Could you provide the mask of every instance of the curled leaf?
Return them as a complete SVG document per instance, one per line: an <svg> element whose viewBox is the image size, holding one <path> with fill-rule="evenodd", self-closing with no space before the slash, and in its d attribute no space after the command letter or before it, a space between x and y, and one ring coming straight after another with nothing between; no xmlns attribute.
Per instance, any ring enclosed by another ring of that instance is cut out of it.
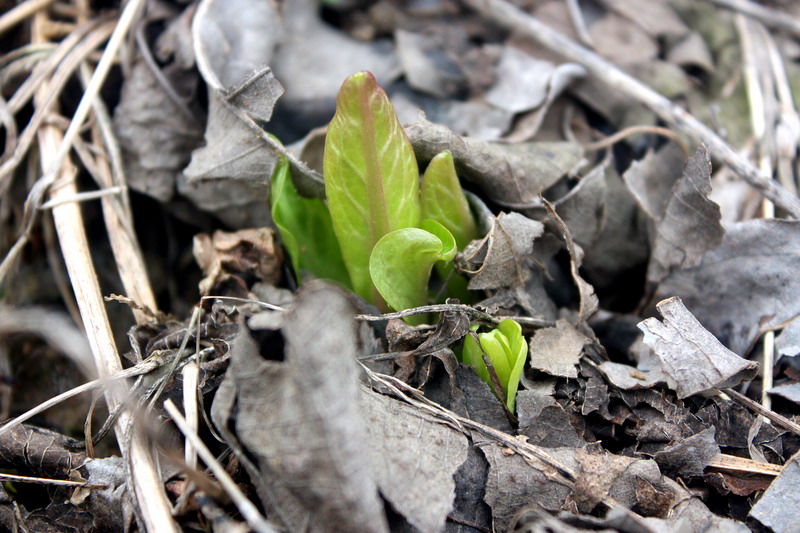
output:
<svg viewBox="0 0 800 533"><path fill-rule="evenodd" d="M370 257L369 268L375 286L387 303L394 309L405 309L425 304L427 300L427 286L432 267L436 261L450 261L456 253L455 240L446 228L433 220L426 220L421 224L423 228L405 228L393 231L381 238L375 246Z"/></svg>

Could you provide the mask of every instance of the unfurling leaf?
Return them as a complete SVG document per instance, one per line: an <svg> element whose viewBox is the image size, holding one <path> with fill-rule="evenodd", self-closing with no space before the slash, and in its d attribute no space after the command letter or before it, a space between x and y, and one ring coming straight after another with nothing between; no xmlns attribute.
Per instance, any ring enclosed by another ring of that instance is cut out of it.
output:
<svg viewBox="0 0 800 533"><path fill-rule="evenodd" d="M302 281L303 271L310 272L319 277L336 281L349 288L351 286L349 276L344 264L340 247L334 232L330 214L322 200L302 197L295 189L289 175L290 171L288 161L282 157L272 178L270 197L271 213L292 263L298 282Z"/></svg>
<svg viewBox="0 0 800 533"><path fill-rule="evenodd" d="M345 81L338 94L336 113L328 128L323 163L327 198L334 226L355 292L369 301L380 304L380 296L370 278L370 252L384 236L396 230L417 226L420 219L418 168L412 148L399 122L387 96L369 72L359 72Z"/></svg>
<svg viewBox="0 0 800 533"><path fill-rule="evenodd" d="M375 246L370 257L369 270L376 288L390 307L401 310L426 304L428 282L432 267L436 261L450 261L456 253L455 240L448 230L436 221L426 220L421 224L422 228L405 228L393 231L381 238ZM417 317L409 322L423 322L423 318Z"/></svg>
<svg viewBox="0 0 800 533"><path fill-rule="evenodd" d="M507 319L501 322L497 328L489 332L477 334L481 345L470 335L465 337L462 357L462 361L473 366L480 377L491 385L489 373L482 356L482 348L488 357L503 388L506 398L506 404L510 412L514 412L517 391L523 370L528 350L528 345L522 334L521 326L515 320Z"/></svg>

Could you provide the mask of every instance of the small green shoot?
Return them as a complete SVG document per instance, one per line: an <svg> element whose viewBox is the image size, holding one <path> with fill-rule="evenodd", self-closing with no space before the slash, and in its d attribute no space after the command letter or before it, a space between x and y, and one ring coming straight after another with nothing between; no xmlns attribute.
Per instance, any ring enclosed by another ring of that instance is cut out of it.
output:
<svg viewBox="0 0 800 533"><path fill-rule="evenodd" d="M522 333L521 327L515 320L505 319L495 329L477 335L480 342L480 347L471 334L465 337L462 355L462 362L473 366L480 377L491 386L491 381L488 369L484 361L481 348L483 348L502 386L509 412L514 412L516 396L520 380L523 372L528 350L528 345Z"/></svg>

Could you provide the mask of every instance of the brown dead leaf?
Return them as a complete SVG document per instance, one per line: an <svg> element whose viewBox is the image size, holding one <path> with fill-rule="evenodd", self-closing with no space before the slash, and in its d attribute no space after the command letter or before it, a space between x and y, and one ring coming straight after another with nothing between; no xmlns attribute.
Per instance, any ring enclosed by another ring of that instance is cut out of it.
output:
<svg viewBox="0 0 800 533"><path fill-rule="evenodd" d="M482 241L474 241L463 251L462 271L471 276L468 286L470 290L496 289L506 287L522 287L529 276L529 268L525 263L525 259L531 252L535 239L543 234L544 226L540 222L532 220L518 213L502 213L494 219L491 230Z"/></svg>
<svg viewBox="0 0 800 533"><path fill-rule="evenodd" d="M268 228L242 230L232 233L217 231L211 237L207 234L199 234L194 237L193 252L196 260L206 277L200 282L200 295L210 295L214 288L232 277L246 277L253 276L267 283L274 284L280 278L284 255L275 240L274 230Z"/></svg>
<svg viewBox="0 0 800 533"><path fill-rule="evenodd" d="M663 318L663 322L655 318L649 318L639 323L639 328L645 333L644 342L652 348L661 361L669 386L677 391L679 399L717 388L727 388L753 378L757 374L758 364L741 358L723 346L708 330L704 329L700 323L684 305L679 298L671 298L658 303L657 308Z"/></svg>

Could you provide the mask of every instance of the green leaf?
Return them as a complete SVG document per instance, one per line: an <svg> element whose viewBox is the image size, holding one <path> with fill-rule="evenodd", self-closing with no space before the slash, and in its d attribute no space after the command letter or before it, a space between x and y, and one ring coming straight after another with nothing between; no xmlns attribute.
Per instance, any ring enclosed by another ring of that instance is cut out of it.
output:
<svg viewBox="0 0 800 533"><path fill-rule="evenodd" d="M303 271L307 271L319 277L336 281L349 288L351 287L349 276L345 267L338 241L334 233L330 213L322 200L302 197L296 190L290 178L290 168L287 160L282 157L277 165L272 178L270 201L272 217L277 227L299 282Z"/></svg>
<svg viewBox="0 0 800 533"><path fill-rule="evenodd" d="M375 246L370 257L369 268L375 286L390 307L396 310L400 310L423 305L427 302L427 290L430 273L434 263L439 260L450 261L456 252L454 239L445 228L436 222L427 220L422 223L423 228L405 228L393 231L381 238ZM409 323L424 323L424 317L409 317Z"/></svg>
<svg viewBox="0 0 800 533"><path fill-rule="evenodd" d="M528 348L527 342L522 334L521 326L510 318L501 322L495 330L478 334L480 345L470 336L465 336L461 360L465 363L475 367L477 373L485 382L490 383L489 373L482 356L481 346L485 352L493 366L506 396L506 404L510 412L514 412L517 392L527 356Z"/></svg>
<svg viewBox="0 0 800 533"><path fill-rule="evenodd" d="M474 219L456 173L452 153L444 151L433 158L428 165L423 177L421 193L422 218L435 220L449 230L455 239L458 249L462 250L471 240L478 238L478 230Z"/></svg>
<svg viewBox="0 0 800 533"><path fill-rule="evenodd" d="M360 72L347 79L339 90L336 112L328 128L323 159L326 193L335 231L355 292L367 300L380 305L382 300L370 277L370 254L378 242L386 235L395 230L417 226L420 219L418 168L412 148L387 96L370 73Z"/></svg>

